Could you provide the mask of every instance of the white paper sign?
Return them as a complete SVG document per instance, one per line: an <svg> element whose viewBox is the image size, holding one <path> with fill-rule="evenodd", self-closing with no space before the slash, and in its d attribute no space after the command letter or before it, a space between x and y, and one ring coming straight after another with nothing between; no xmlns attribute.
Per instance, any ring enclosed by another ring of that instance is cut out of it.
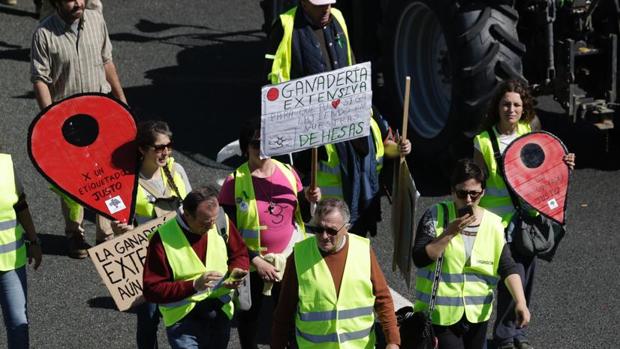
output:
<svg viewBox="0 0 620 349"><path fill-rule="evenodd" d="M371 63L367 62L274 85L267 85L262 88L261 143L261 158L295 152L323 145L336 143L369 135L372 102Z"/></svg>

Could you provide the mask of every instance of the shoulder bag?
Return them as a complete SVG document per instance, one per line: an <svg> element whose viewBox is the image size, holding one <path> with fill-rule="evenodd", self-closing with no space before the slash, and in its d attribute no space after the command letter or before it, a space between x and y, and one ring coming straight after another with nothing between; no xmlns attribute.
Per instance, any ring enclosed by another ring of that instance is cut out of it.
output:
<svg viewBox="0 0 620 349"><path fill-rule="evenodd" d="M515 252L525 257L536 257L548 261L552 260L559 244L565 234L565 227L551 219L541 214L533 216L525 209L521 205L519 200L514 192L509 186L505 178L502 156L499 150L497 138L493 129L489 128L488 132L493 148L495 160L500 173L504 180L513 205L515 208L516 212L512 219L506 232L506 236L512 247Z"/></svg>
<svg viewBox="0 0 620 349"><path fill-rule="evenodd" d="M433 329L431 317L434 310L438 286L440 281L443 259L443 253L439 258L436 263L430 300L428 309L424 311L413 312L413 308L409 307L401 309L396 313L401 337L401 348L406 349L437 349L439 344L438 340ZM446 204L442 203L441 205L443 212L444 229L448 224L448 209Z"/></svg>

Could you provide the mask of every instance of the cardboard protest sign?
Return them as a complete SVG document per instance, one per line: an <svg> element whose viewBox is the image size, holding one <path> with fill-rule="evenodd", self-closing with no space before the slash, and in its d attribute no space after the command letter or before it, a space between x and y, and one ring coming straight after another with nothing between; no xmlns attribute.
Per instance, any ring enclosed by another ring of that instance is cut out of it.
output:
<svg viewBox="0 0 620 349"><path fill-rule="evenodd" d="M142 276L148 245L148 236L166 221L172 219L177 215L174 211L168 214L145 223L133 230L89 249L88 253L96 268L120 311L124 311L144 302L143 295Z"/></svg>
<svg viewBox="0 0 620 349"><path fill-rule="evenodd" d="M267 157L295 152L327 144L336 143L369 135L372 101L371 64L367 62L274 85L268 85L262 88L261 142L260 153L261 157Z"/></svg>
<svg viewBox="0 0 620 349"><path fill-rule="evenodd" d="M103 94L82 94L68 98L51 105L40 113L29 126L28 149L31 160L39 172L51 183L80 204L90 208L109 219L128 222L133 214L135 193L137 181L137 152L134 140L136 136L136 127L134 119L126 106Z"/></svg>
<svg viewBox="0 0 620 349"><path fill-rule="evenodd" d="M558 138L547 132L535 132L523 136L512 142L507 148L504 154L503 159L506 182L521 199L544 215L563 225L565 220L565 206L569 181L569 169L563 160L563 156L567 153L566 147Z"/></svg>
<svg viewBox="0 0 620 349"><path fill-rule="evenodd" d="M412 256L412 249L415 238L415 213L418 199L420 195L417 190L415 183L410 172L406 161L395 163L393 187L392 219L393 241L394 245L392 270L399 268L408 288L411 284Z"/></svg>

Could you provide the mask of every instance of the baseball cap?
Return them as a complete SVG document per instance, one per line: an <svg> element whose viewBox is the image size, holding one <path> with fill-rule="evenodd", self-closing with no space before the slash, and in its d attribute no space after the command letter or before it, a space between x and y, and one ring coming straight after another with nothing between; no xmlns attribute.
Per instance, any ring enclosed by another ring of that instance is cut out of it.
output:
<svg viewBox="0 0 620 349"><path fill-rule="evenodd" d="M332 4L335 4L336 2L336 0L309 0L310 3L317 6Z"/></svg>

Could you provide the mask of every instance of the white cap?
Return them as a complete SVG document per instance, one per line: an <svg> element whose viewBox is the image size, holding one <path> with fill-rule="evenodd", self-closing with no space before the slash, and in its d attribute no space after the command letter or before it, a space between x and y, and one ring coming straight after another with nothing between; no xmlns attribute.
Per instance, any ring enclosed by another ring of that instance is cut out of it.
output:
<svg viewBox="0 0 620 349"><path fill-rule="evenodd" d="M316 6L319 6L331 4L335 4L336 2L336 0L309 0L310 3Z"/></svg>

